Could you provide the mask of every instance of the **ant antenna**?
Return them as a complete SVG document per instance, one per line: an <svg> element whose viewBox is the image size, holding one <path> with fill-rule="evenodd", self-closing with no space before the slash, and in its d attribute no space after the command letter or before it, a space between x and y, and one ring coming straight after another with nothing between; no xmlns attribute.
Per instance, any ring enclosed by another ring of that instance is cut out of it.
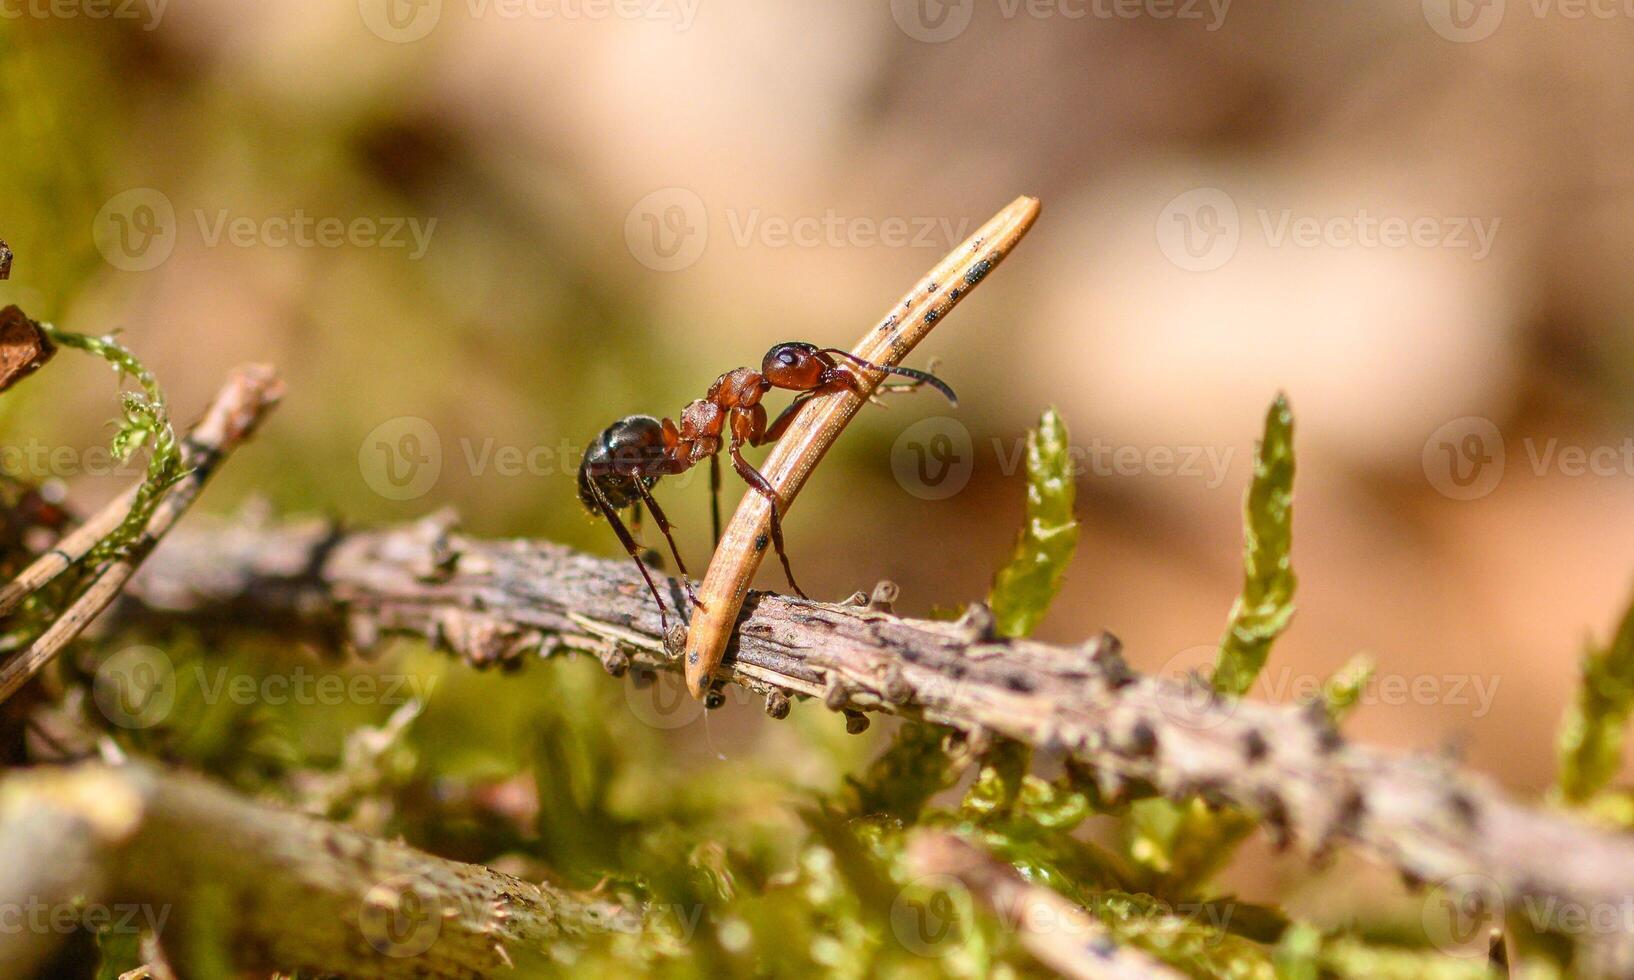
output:
<svg viewBox="0 0 1634 980"><path fill-rule="evenodd" d="M879 365L837 348L823 348L820 352L836 354L866 369L913 379L916 383L928 384L944 395L953 407L959 403L956 395L951 387L931 373L905 367Z"/></svg>

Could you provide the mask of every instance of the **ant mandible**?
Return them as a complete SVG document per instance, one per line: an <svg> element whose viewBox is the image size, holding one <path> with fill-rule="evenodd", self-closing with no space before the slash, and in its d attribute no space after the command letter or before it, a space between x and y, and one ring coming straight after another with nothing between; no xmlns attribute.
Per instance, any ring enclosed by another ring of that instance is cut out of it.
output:
<svg viewBox="0 0 1634 980"><path fill-rule="evenodd" d="M666 607L631 534L618 514L631 507L637 523L643 503L666 539L691 603L699 602L670 530L672 526L650 492L660 477L682 473L707 457L710 462L713 529L717 544L720 536L720 455L724 438L735 472L771 503L770 534L791 588L804 599L806 595L796 583L784 547L779 500L769 481L742 456L743 445L760 446L777 440L809 399L841 391L863 393L861 379L840 365L839 357L860 369L911 378L911 383L881 386L878 391L903 391L930 384L956 405L954 390L929 372L893 366L878 365L836 348L819 348L807 342L783 342L769 349L759 371L740 367L719 376L704 398L689 403L680 414L680 422L634 414L612 424L588 447L578 472L578 496L586 509L605 518L640 571L659 607L662 627L668 632ZM762 397L773 387L799 392L796 397L769 427Z"/></svg>

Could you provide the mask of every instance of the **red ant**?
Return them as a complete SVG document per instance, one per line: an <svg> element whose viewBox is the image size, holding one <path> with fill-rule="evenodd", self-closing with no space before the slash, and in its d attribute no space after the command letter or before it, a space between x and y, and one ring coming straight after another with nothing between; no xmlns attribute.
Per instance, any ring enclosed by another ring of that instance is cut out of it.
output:
<svg viewBox="0 0 1634 980"><path fill-rule="evenodd" d="M911 378L911 383L882 386L879 391L904 391L929 383L956 405L954 390L929 372L875 364L837 348L820 348L805 342L785 342L772 347L764 357L760 371L740 367L719 376L703 399L693 401L681 411L680 422L643 415L628 416L607 427L588 448L578 472L578 496L588 511L606 518L641 572L660 609L661 623L668 632L666 607L640 554L640 548L617 514L629 506L638 524L643 502L665 537L691 602L699 603L671 533L672 526L649 491L661 476L679 474L706 458L710 459L713 527L716 543L720 536L720 453L724 437L736 473L771 503L770 535L791 588L804 599L807 594L796 584L784 547L778 498L770 482L741 455L742 445L759 446L778 440L807 401L817 396L844 391L863 393L859 378L841 367L836 356L861 369ZM769 427L762 397L773 387L800 392Z"/></svg>

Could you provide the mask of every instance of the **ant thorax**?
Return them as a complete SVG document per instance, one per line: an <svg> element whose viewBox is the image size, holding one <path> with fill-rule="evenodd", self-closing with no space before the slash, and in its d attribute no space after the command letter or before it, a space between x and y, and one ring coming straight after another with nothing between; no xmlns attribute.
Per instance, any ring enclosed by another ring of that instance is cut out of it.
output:
<svg viewBox="0 0 1634 980"><path fill-rule="evenodd" d="M725 409L737 407L751 407L759 403L769 385L762 375L750 368L740 367L721 375L711 387L707 399Z"/></svg>

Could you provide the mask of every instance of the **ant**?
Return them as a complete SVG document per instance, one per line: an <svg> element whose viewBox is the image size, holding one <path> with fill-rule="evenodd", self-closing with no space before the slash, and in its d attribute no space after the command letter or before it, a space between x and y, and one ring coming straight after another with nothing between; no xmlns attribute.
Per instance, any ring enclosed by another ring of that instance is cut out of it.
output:
<svg viewBox="0 0 1634 980"><path fill-rule="evenodd" d="M643 415L628 416L607 427L587 449L578 472L578 497L589 512L605 517L636 564L659 606L662 628L668 630L666 607L635 542L618 513L632 507L637 527L643 503L667 541L691 603L700 604L671 533L672 525L649 491L661 476L679 474L709 458L714 540L718 544L720 536L720 455L724 438L735 472L755 491L771 502L770 534L790 586L801 598L808 598L795 581L784 547L778 496L769 481L742 456L743 444L756 447L778 440L806 402L821 395L841 392L864 393L861 379L840 365L839 357L859 369L910 378L910 383L880 386L879 391L907 391L928 383L957 406L953 389L929 372L875 364L843 350L787 341L769 349L759 371L744 367L724 373L711 385L705 397L689 403L680 413L680 422ZM763 397L772 387L799 392L794 399L769 427Z"/></svg>

